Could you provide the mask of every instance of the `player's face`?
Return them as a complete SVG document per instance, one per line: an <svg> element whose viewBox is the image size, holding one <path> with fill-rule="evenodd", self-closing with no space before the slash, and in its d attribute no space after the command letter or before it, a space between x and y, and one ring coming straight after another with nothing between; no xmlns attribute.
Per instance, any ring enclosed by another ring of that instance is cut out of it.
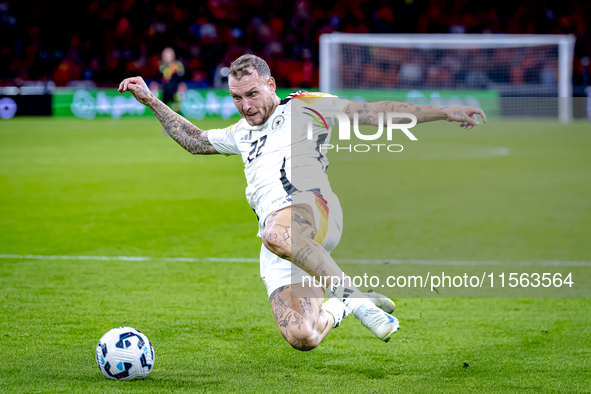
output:
<svg viewBox="0 0 591 394"><path fill-rule="evenodd" d="M266 78L260 78L256 70L252 70L252 74L244 76L239 80L230 76L229 81L229 91L239 112L251 126L255 126L264 124L272 114L276 106L275 97L275 81L272 77Z"/></svg>

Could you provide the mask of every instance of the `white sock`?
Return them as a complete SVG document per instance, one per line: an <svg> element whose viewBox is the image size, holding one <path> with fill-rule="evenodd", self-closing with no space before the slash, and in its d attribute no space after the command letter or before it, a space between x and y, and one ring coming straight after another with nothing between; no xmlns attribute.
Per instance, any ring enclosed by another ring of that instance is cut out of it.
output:
<svg viewBox="0 0 591 394"><path fill-rule="evenodd" d="M355 312L357 312L359 307L363 305L369 305L370 309L374 304L366 297L360 298L354 297L356 298L350 298L348 301L347 305L355 317L359 318L358 314Z"/></svg>
<svg viewBox="0 0 591 394"><path fill-rule="evenodd" d="M322 308L325 311L333 315L335 323L334 322L333 328L338 327L342 320L343 320L348 316L351 311L344 303L337 298L333 297L323 303Z"/></svg>
<svg viewBox="0 0 591 394"><path fill-rule="evenodd" d="M355 313L355 310L361 305L367 302L367 296L351 284L351 278L346 275L344 279L337 284L329 288L329 295L336 297L340 300L349 308L351 312Z"/></svg>

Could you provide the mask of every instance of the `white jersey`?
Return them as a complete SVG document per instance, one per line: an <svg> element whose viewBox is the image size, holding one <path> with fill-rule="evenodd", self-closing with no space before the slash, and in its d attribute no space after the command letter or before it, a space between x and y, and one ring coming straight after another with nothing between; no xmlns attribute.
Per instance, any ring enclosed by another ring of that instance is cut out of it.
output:
<svg viewBox="0 0 591 394"><path fill-rule="evenodd" d="M291 204L294 196L301 192L312 191L329 200L333 194L325 171L328 167L328 161L320 146L330 142L331 127L338 123L336 117L328 112L323 116L322 110L342 110L348 102L328 94L303 92L299 91L282 100L265 124L257 126L250 126L244 118L235 124L223 129L208 130L209 141L219 153L241 155L244 163L244 172L247 180L246 199L259 218L259 236L268 216L275 211ZM308 138L308 124L306 114L315 119L311 122L313 127L312 139ZM305 114L302 118L302 110Z"/></svg>

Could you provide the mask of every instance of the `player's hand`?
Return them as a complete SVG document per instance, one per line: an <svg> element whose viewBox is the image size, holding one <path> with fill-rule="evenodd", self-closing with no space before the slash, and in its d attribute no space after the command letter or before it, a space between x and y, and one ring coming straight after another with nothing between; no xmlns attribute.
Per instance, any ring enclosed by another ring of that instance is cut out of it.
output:
<svg viewBox="0 0 591 394"><path fill-rule="evenodd" d="M477 119L476 114L480 115L484 123L486 123L486 115L481 109L473 107L465 106L459 106L455 107L444 107L440 110L447 116L447 121L452 122L460 122L460 126L465 129L469 130L480 124Z"/></svg>
<svg viewBox="0 0 591 394"><path fill-rule="evenodd" d="M130 91L137 101L145 105L146 105L156 97L150 92L148 87L142 77L134 77L128 78L122 81L119 86L118 90L121 94L126 91Z"/></svg>

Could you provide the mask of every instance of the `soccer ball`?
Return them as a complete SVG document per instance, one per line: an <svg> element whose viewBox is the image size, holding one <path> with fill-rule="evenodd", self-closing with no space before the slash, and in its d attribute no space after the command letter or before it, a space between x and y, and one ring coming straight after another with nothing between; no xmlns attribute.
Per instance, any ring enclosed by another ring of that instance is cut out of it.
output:
<svg viewBox="0 0 591 394"><path fill-rule="evenodd" d="M142 379L146 377L152 370L155 358L153 347L147 337L138 330L130 327L117 327L109 331L102 336L97 345L96 352L96 357L97 363L101 371L107 379L118 380L127 380Z"/></svg>

